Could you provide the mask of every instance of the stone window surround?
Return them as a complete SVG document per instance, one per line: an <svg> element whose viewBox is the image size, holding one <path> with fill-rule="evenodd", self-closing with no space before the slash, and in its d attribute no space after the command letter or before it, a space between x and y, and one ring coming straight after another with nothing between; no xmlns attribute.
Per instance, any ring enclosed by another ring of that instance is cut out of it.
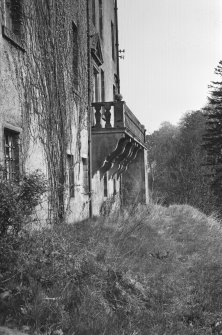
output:
<svg viewBox="0 0 222 335"><path fill-rule="evenodd" d="M24 47L21 39L19 35L15 34L10 28L7 23L6 12L6 0L4 0L4 23L2 26L2 36L14 46L19 49L23 52L25 52L25 48Z"/></svg>
<svg viewBox="0 0 222 335"><path fill-rule="evenodd" d="M22 129L20 127L14 126L8 123L4 123L2 127L3 142L3 146L4 164L4 165L6 169L5 160L6 162L5 147L5 133L8 133L6 132L13 134L18 137L18 141L17 148L15 148L19 151L17 153L18 155L18 162L17 173L19 173L21 169L21 163L19 158L20 156L20 137L22 133Z"/></svg>

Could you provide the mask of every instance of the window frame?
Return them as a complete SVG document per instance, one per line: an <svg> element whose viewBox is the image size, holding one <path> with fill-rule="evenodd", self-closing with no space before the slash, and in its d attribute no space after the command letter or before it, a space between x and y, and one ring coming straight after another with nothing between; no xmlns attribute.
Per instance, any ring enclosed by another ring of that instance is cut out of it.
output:
<svg viewBox="0 0 222 335"><path fill-rule="evenodd" d="M104 192L104 198L107 198L108 196L108 179L107 172L106 172L103 177Z"/></svg>
<svg viewBox="0 0 222 335"><path fill-rule="evenodd" d="M88 168L88 159L84 157L82 157L83 174L83 186L85 194L87 194L89 191L89 183Z"/></svg>
<svg viewBox="0 0 222 335"><path fill-rule="evenodd" d="M67 154L67 181L69 193L69 197L72 198L76 197L75 196L75 183L74 166L74 156L71 154Z"/></svg>
<svg viewBox="0 0 222 335"><path fill-rule="evenodd" d="M20 170L19 149L19 142L20 132L14 130L4 126L3 135L4 157L4 177L6 180L13 181L18 181L19 179Z"/></svg>
<svg viewBox="0 0 222 335"><path fill-rule="evenodd" d="M22 12L23 0L4 0L3 4L4 8L4 23L2 27L2 36L6 39L13 45L22 51L25 52L25 51L22 40L23 36L22 21ZM10 9L10 5L8 5L9 1L12 5L13 9L14 10Z"/></svg>
<svg viewBox="0 0 222 335"><path fill-rule="evenodd" d="M99 34L101 39L103 39L103 0L99 0Z"/></svg>
<svg viewBox="0 0 222 335"><path fill-rule="evenodd" d="M78 28L74 21L72 21L72 65L73 81L73 85L75 90L78 91L79 87L79 54L78 35Z"/></svg>
<svg viewBox="0 0 222 335"><path fill-rule="evenodd" d="M93 102L99 102L100 100L100 94L99 77L99 70L94 64L93 69Z"/></svg>
<svg viewBox="0 0 222 335"><path fill-rule="evenodd" d="M111 23L111 44L112 54L112 58L115 62L115 39L114 28L114 24L112 20Z"/></svg>
<svg viewBox="0 0 222 335"><path fill-rule="evenodd" d="M92 21L95 28L96 25L96 6L95 1L97 0L92 0Z"/></svg>
<svg viewBox="0 0 222 335"><path fill-rule="evenodd" d="M103 69L100 69L100 76L101 92L101 102L105 102L105 73Z"/></svg>

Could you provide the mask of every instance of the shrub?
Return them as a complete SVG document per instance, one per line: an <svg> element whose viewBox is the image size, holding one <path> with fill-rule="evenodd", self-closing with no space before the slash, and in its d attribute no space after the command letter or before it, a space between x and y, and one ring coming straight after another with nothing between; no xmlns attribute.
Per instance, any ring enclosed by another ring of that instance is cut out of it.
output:
<svg viewBox="0 0 222 335"><path fill-rule="evenodd" d="M31 215L35 207L39 204L41 197L46 190L46 183L44 177L37 171L31 174L22 176L19 181L10 181L3 179L0 180L0 237L4 236L8 234L17 234L20 230L23 224L27 223L27 218Z"/></svg>
<svg viewBox="0 0 222 335"><path fill-rule="evenodd" d="M14 181L0 180L0 324L5 322L6 315L10 320L11 316L17 320L19 313L19 307L23 303L19 300L20 294L17 292L24 292L24 287L19 287L20 282L17 277L21 271L18 261L22 245L28 241L25 233L22 229L26 224L35 207L39 204L41 197L46 190L46 182L42 175L37 171L31 174L22 176L19 181ZM25 288L30 291L29 287Z"/></svg>

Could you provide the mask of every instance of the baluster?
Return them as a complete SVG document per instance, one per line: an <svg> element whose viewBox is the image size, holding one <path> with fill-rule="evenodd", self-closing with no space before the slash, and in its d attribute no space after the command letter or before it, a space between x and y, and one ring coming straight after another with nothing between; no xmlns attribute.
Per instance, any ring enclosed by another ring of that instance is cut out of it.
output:
<svg viewBox="0 0 222 335"><path fill-rule="evenodd" d="M123 107L124 102L120 101L118 101L114 103L114 127L119 128L125 127L124 126Z"/></svg>
<svg viewBox="0 0 222 335"><path fill-rule="evenodd" d="M97 105L94 105L96 111L95 113L95 117L96 121L95 128L102 128L101 121L101 114L100 109L101 111L101 105L99 104L95 104Z"/></svg>
<svg viewBox="0 0 222 335"><path fill-rule="evenodd" d="M105 123L105 128L111 128L112 126L110 122L111 118L111 114L110 110L111 108L111 104L105 104L105 113L104 113L106 124Z"/></svg>

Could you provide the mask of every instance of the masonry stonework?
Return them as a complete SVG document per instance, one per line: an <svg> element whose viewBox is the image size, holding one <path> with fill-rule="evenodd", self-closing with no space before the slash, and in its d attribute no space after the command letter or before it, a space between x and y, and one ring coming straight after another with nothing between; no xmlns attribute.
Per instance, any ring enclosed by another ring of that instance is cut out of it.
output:
<svg viewBox="0 0 222 335"><path fill-rule="evenodd" d="M4 171L0 178L10 179L18 173L26 173L39 169L45 174L50 186L50 190L37 214L39 221L62 220L66 219L70 223L88 218L94 215L99 215L104 204L111 199L110 203L116 208L122 204L137 200L143 202L148 202L147 171L144 128L125 104L116 94L120 93L119 80L119 65L117 19L117 1L103 0L67 0L49 1L47 8L45 0L33 1L22 0L12 1L0 0L0 164Z"/></svg>

